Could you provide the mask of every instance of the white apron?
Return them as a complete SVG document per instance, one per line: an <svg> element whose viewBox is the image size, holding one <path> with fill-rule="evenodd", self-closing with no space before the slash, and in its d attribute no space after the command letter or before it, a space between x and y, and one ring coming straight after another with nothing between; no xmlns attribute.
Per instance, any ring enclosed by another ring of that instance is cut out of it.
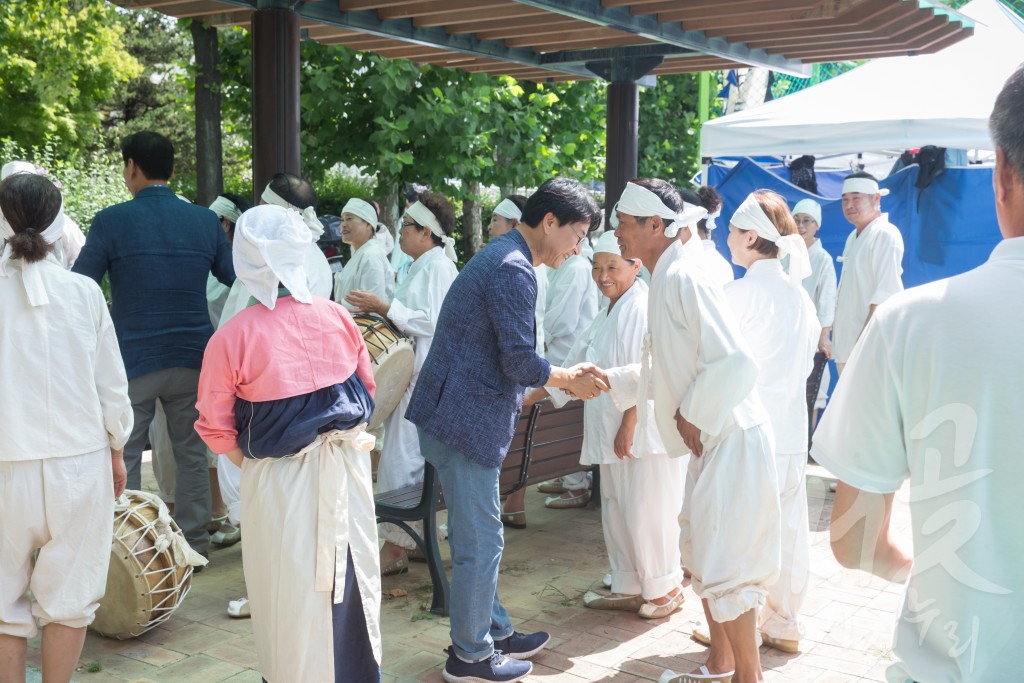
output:
<svg viewBox="0 0 1024 683"><path fill-rule="evenodd" d="M261 673L268 683L331 683L335 682L332 605L342 602L346 578L347 554L351 552L370 641L377 663L381 661L380 603L381 593L377 539L369 453L375 441L362 427L327 432L295 455L277 459L245 459L242 469L242 515L247 535L243 547L244 571L252 613L254 635Z"/></svg>

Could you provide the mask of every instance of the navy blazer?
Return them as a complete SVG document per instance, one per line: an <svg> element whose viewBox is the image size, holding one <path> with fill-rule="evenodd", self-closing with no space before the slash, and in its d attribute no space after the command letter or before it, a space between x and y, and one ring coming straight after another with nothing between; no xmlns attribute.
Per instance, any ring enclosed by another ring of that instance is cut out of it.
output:
<svg viewBox="0 0 1024 683"><path fill-rule="evenodd" d="M535 351L537 282L530 251L524 238L516 229L493 240L467 263L452 285L442 305L430 351L421 370L405 417L429 435L461 453L471 461L486 466L500 466L508 451L515 429L525 387L544 385L550 375L551 365Z"/></svg>
<svg viewBox="0 0 1024 683"><path fill-rule="evenodd" d="M129 379L160 370L172 368L200 369L206 345L213 332L206 296L207 281L211 271L223 284L230 286L235 278L230 247L216 215L207 208L184 201L165 185L145 187L130 201L106 208L96 214L73 270L99 282L109 273L112 305L111 313L127 374Z"/></svg>

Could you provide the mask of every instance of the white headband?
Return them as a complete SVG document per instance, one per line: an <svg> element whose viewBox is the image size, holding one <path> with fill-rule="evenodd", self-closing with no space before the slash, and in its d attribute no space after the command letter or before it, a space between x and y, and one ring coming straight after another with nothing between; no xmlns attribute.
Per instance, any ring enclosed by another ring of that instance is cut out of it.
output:
<svg viewBox="0 0 1024 683"><path fill-rule="evenodd" d="M511 220L520 221L522 217L521 211L516 204L506 197L497 205L493 212L495 214Z"/></svg>
<svg viewBox="0 0 1024 683"><path fill-rule="evenodd" d="M889 194L889 190L885 188L880 189L876 180L869 178L860 177L850 178L849 177L844 180L842 188L842 194L851 193L858 193L884 196Z"/></svg>
<svg viewBox="0 0 1024 683"><path fill-rule="evenodd" d="M316 242L324 232L323 225L319 220L313 207L309 207L302 209L288 202L274 192L268 183L260 198L269 204L296 211L300 216L312 235L312 241Z"/></svg>
<svg viewBox="0 0 1024 683"><path fill-rule="evenodd" d="M46 175L40 168L26 161L15 160L3 165L2 169L0 169L0 180L19 173L24 173Z"/></svg>
<svg viewBox="0 0 1024 683"><path fill-rule="evenodd" d="M276 306L279 283L284 285L296 300L307 304L312 303L312 296L309 290L304 265L309 243L309 231L298 212L272 204L253 208L243 213L236 224L232 248L233 262L235 273L256 300L271 310Z"/></svg>
<svg viewBox="0 0 1024 683"><path fill-rule="evenodd" d="M789 272L791 283L798 287L802 281L811 274L811 269L806 245L798 233L782 237L774 224L761 207L755 194L751 192L732 216L731 224L742 230L753 231L758 235L775 244L779 250L779 257L789 256Z"/></svg>
<svg viewBox="0 0 1024 683"><path fill-rule="evenodd" d="M445 234L434 214L424 205L418 201L405 210L405 214L414 220L418 225L426 227L430 229L433 235L441 239L444 246L444 252L447 257L454 262L457 262L457 256L454 250L454 239Z"/></svg>
<svg viewBox="0 0 1024 683"><path fill-rule="evenodd" d="M342 209L342 214L348 213L357 217L374 227L375 230L378 223L378 215L376 209L370 203L358 198L353 198L348 200Z"/></svg>
<svg viewBox="0 0 1024 683"><path fill-rule="evenodd" d="M800 200L793 208L792 212L794 216L799 213L803 213L811 217L820 228L822 222L821 207L816 201L809 199Z"/></svg>
<svg viewBox="0 0 1024 683"><path fill-rule="evenodd" d="M218 196L209 207L218 217L223 218L235 223L241 214L239 208L235 203L223 196Z"/></svg>
<svg viewBox="0 0 1024 683"><path fill-rule="evenodd" d="M38 267L40 262L25 263L21 266L23 284L27 294L30 305L34 307L49 304L49 299ZM11 246L7 240L15 234L6 219L0 213L0 238L5 239L0 251L0 277L9 277L8 265L13 258L13 252ZM45 242L49 245L56 243L64 233L66 219L62 202L61 206L53 222L40 233Z"/></svg>
<svg viewBox="0 0 1024 683"><path fill-rule="evenodd" d="M708 215L707 210L702 207L684 202L683 210L678 213L667 207L655 193L632 182L628 182L619 200L613 208L610 221L613 228L617 228L618 224L617 211L636 217L660 216L666 224L664 234L671 239L675 238L681 229L695 224Z"/></svg>
<svg viewBox="0 0 1024 683"><path fill-rule="evenodd" d="M708 233L711 233L717 227L715 219L721 215L721 205L717 210L707 216L705 228Z"/></svg>

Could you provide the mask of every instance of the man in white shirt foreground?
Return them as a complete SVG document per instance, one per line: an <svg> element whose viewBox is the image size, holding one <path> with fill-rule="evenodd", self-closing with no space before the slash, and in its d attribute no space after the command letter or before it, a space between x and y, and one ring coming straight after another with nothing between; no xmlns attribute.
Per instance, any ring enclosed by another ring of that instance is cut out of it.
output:
<svg viewBox="0 0 1024 683"><path fill-rule="evenodd" d="M844 181L842 191L842 206L845 217L855 228L848 237L840 260L843 265L838 288L833 334L833 357L841 374L861 333L878 305L894 294L904 290L901 279L904 244L899 230L888 221L888 215L881 212L881 197L888 194L888 189L880 189L876 179L868 173L858 172L850 175Z"/></svg>
<svg viewBox="0 0 1024 683"><path fill-rule="evenodd" d="M1021 680L1020 654L1024 641L1020 615L1024 609L1024 575L1020 568L1024 542L1018 519L1020 482L1024 480L1020 445L1024 440L1024 365L1019 358L1024 326L1021 304L1024 299L1024 64L1015 71L996 100L989 126L996 150L994 184L997 219L1003 238L986 263L968 273L911 289L879 307L854 352L814 438L814 458L839 477L831 524L832 550L844 567L861 568L899 583L910 575L892 649L898 661L887 672L890 683L965 683ZM908 478L914 551L892 538L890 523L894 494Z"/></svg>

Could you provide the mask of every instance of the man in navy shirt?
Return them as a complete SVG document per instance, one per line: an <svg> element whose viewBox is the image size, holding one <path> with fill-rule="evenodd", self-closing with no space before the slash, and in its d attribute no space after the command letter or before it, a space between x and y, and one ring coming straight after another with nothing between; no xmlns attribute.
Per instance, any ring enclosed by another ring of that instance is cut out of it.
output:
<svg viewBox="0 0 1024 683"><path fill-rule="evenodd" d="M584 364L568 369L553 366L535 351L536 266L544 264L557 269L574 251L601 217L596 202L578 182L567 178L554 178L545 182L527 202L519 226L494 240L471 259L453 283L439 314L433 343L414 390L406 418L417 425L423 456L438 472L449 513L449 540L452 554L451 629L452 644L443 674L445 681L518 681L533 669L527 659L541 650L551 637L546 633L523 634L516 632L497 594L497 578L503 543L498 486L500 470L514 432L525 388L540 385L566 389L581 398L591 398L608 387L587 372L592 366Z"/></svg>
<svg viewBox="0 0 1024 683"><path fill-rule="evenodd" d="M125 183L134 199L99 211L93 220L83 248L72 270L100 281L109 273L112 304L111 312L127 374L135 422L124 456L128 472L128 489L141 488L140 464L157 398L164 407L177 470L175 518L193 549L206 555L209 539L205 528L210 519L211 503L205 446L194 429L198 380L205 347L213 332L206 299L206 283L211 272L227 287L235 280L230 246L213 211L179 199L167 184L173 172L174 150L170 140L155 132L141 132L126 137L121 143Z"/></svg>

